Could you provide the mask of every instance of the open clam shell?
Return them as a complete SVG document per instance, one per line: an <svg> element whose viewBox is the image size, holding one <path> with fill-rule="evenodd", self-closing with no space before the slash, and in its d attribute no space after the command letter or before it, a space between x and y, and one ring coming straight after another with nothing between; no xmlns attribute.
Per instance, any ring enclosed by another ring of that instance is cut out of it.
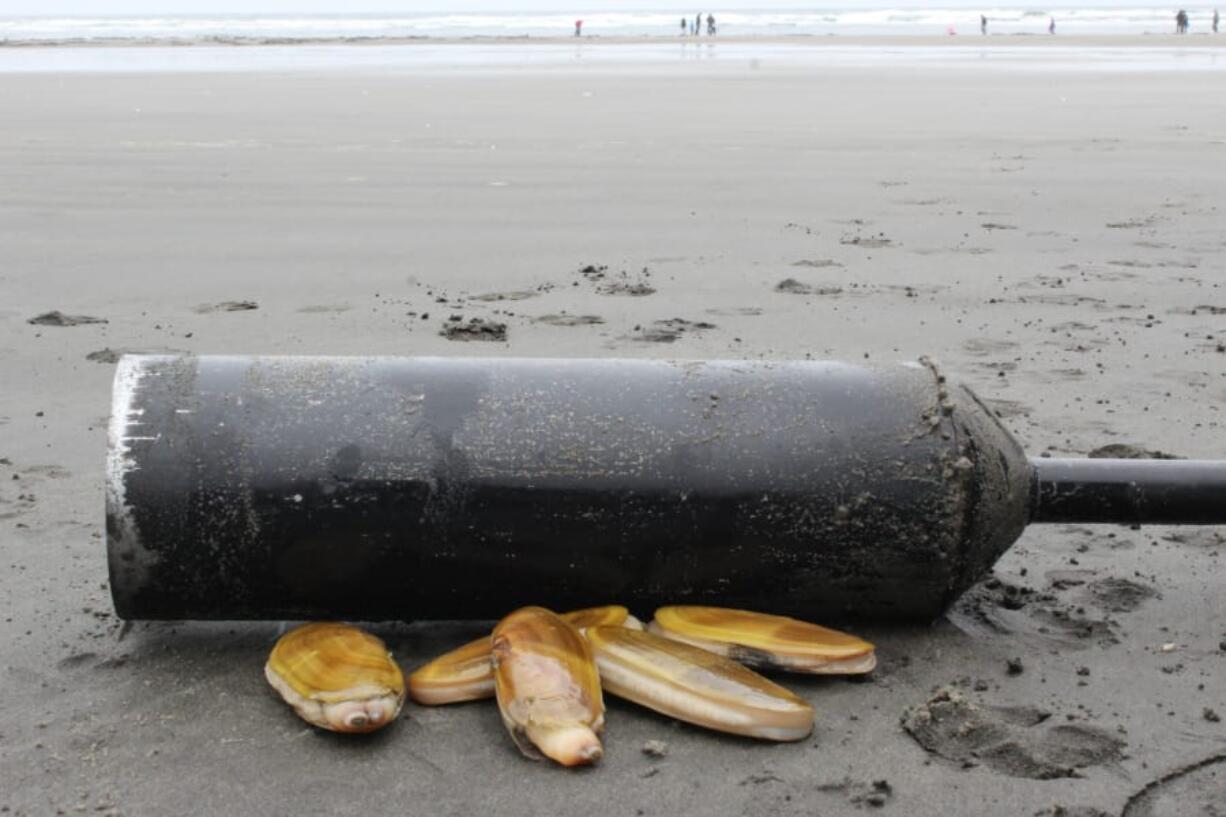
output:
<svg viewBox="0 0 1226 817"><path fill-rule="evenodd" d="M667 606L657 610L648 630L655 634L717 653L749 666L813 674L861 674L871 672L876 666L875 645L853 635L787 617L734 609L697 606Z"/></svg>
<svg viewBox="0 0 1226 817"><path fill-rule="evenodd" d="M409 694L415 702L425 705L439 705L477 700L493 697L495 692L494 677L490 656L490 638L486 636L470 642L433 660L414 671L408 678ZM630 614L627 608L616 604L582 609L561 614L561 618L581 630L594 626L620 626L643 629L642 623Z"/></svg>
<svg viewBox="0 0 1226 817"><path fill-rule="evenodd" d="M611 627L593 627L586 631L605 691L678 719L711 729L757 738L781 741L803 740L813 729L814 711L810 705L789 691L728 658L647 632Z"/></svg>
<svg viewBox="0 0 1226 817"><path fill-rule="evenodd" d="M265 675L270 684L303 719L316 726L337 732L369 732L383 727L396 718L404 702L405 682L400 669L381 640L355 627L334 622L317 622L301 626L280 637L266 662Z"/></svg>
<svg viewBox="0 0 1226 817"><path fill-rule="evenodd" d="M538 759L542 754L565 766L590 764L600 759L604 751L598 735L604 724L604 706L599 676L588 643L575 627L550 611L539 607L526 607L511 613L497 625L490 639L497 701L505 726L524 755Z"/></svg>

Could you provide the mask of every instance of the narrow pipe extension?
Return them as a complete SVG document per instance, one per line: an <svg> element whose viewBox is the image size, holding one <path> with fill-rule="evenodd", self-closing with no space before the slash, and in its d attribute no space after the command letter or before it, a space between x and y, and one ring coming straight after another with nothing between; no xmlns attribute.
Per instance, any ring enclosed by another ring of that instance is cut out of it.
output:
<svg viewBox="0 0 1226 817"><path fill-rule="evenodd" d="M1030 459L1032 474L1029 522L1035 523L1226 524L1226 462L1194 460L1071 459Z"/></svg>

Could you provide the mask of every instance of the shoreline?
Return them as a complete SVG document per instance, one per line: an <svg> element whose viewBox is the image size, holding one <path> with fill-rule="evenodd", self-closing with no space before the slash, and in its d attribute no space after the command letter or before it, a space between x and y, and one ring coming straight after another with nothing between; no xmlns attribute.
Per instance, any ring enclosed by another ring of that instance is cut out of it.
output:
<svg viewBox="0 0 1226 817"><path fill-rule="evenodd" d="M188 48L210 47L377 46L550 45L563 46L585 45L602 46L677 44L684 45L792 45L817 47L882 45L912 47L994 47L1023 45L1027 47L1130 47L1175 46L1200 49L1226 47L1226 35L1219 37L1206 31L1185 35L1168 33L1051 35L1039 33L932 35L897 34L855 35L819 34L722 36L711 38L668 35L606 36L595 35L546 37L527 35L478 35L462 37L408 36L400 37L301 37L97 38L0 40L0 49L67 48Z"/></svg>

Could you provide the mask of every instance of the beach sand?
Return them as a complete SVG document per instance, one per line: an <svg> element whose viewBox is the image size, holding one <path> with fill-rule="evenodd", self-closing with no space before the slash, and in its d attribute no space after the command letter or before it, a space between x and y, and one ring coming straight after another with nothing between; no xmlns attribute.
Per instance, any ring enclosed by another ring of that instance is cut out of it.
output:
<svg viewBox="0 0 1226 817"><path fill-rule="evenodd" d="M103 463L113 361L119 352L797 358L889 362L931 355L993 405L1030 452L1074 456L1120 442L1187 456L1226 458L1222 408L1226 403L1226 118L1220 73L947 70L695 63L590 71L580 67L488 73L9 74L0 80L0 536L6 563L0 582L0 806L6 813L195 814L840 814L875 808L906 815L1205 814L1226 773L1226 603L1222 591L1223 535L1213 529L1035 526L949 616L927 627L856 626L878 645L881 666L869 681L782 679L818 708L814 737L797 745L767 745L701 732L610 699L605 761L578 775L525 761L509 742L492 704L407 709L401 723L367 740L344 739L307 728L268 689L261 670L279 624L120 623L111 612L104 558ZM407 669L481 631L480 624L375 626ZM455 316L507 323L505 341L459 343L439 334ZM70 326L28 324L50 310L107 321ZM653 738L669 744L662 760L639 752ZM608 265L600 282L578 271Z"/></svg>

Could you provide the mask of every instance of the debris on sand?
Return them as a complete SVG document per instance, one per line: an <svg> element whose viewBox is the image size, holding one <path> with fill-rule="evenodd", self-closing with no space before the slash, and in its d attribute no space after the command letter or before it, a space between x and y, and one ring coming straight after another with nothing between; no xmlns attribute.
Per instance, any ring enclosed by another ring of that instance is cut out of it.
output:
<svg viewBox="0 0 1226 817"><path fill-rule="evenodd" d="M518 290L514 291L485 293L472 296L468 300L483 302L517 301L537 297L542 294L541 290Z"/></svg>
<svg viewBox="0 0 1226 817"><path fill-rule="evenodd" d="M668 745L665 741L657 740L648 740L643 745L641 749L642 753L653 758L664 758L668 753Z"/></svg>
<svg viewBox="0 0 1226 817"><path fill-rule="evenodd" d="M1141 446L1119 443L1115 443L1096 448L1088 453L1088 458L1142 459L1162 459L1166 460L1183 459L1182 457L1157 450L1147 449Z"/></svg>
<svg viewBox="0 0 1226 817"><path fill-rule="evenodd" d="M616 295L636 297L641 297L650 295L655 293L656 289L643 282L636 282L616 281L597 288L597 292L604 295Z"/></svg>
<svg viewBox="0 0 1226 817"><path fill-rule="evenodd" d="M505 323L486 320L481 318L472 318L465 324L459 316L453 316L440 332L443 337L455 341L488 341L495 342L507 340L507 327Z"/></svg>
<svg viewBox="0 0 1226 817"><path fill-rule="evenodd" d="M117 363L122 356L127 353L125 350L112 349L108 347L103 349L87 354L85 359L88 361L107 364L112 364Z"/></svg>
<svg viewBox="0 0 1226 817"><path fill-rule="evenodd" d="M882 233L878 233L876 236L864 237L860 235L850 236L845 236L840 239L840 244L871 249L892 247L894 242Z"/></svg>
<svg viewBox="0 0 1226 817"><path fill-rule="evenodd" d="M572 315L563 313L561 314L549 314L540 316L535 319L535 322L553 326L559 326L568 327L603 324L605 322L602 317L595 315Z"/></svg>
<svg viewBox="0 0 1226 817"><path fill-rule="evenodd" d="M844 795L849 802L856 806L867 806L878 808L885 806L893 799L893 788L887 780L881 779L869 783L845 777L842 781L817 785L817 790L826 793Z"/></svg>
<svg viewBox="0 0 1226 817"><path fill-rule="evenodd" d="M596 286L596 293L603 295L641 297L654 294L657 290L646 281L652 275L647 267L643 267L639 274L633 279L624 269L615 275L610 275L608 265L595 265L589 264L579 269L579 274L589 281L594 282L604 281Z"/></svg>
<svg viewBox="0 0 1226 817"><path fill-rule="evenodd" d="M839 267L843 267L843 264L832 259L800 259L791 263L791 266L796 267L822 268Z"/></svg>
<svg viewBox="0 0 1226 817"><path fill-rule="evenodd" d="M672 343L688 331L713 329L717 327L713 323L701 321L693 322L678 318L672 318L654 322L646 327L636 325L635 330L638 334L631 336L633 339L646 342L665 343Z"/></svg>
<svg viewBox="0 0 1226 817"><path fill-rule="evenodd" d="M185 354L182 350L162 348L153 349L149 348L141 349L122 348L114 349L107 347L87 354L85 360L92 362L106 364L116 364L120 358L126 355L139 355L162 354L170 355Z"/></svg>
<svg viewBox="0 0 1226 817"><path fill-rule="evenodd" d="M1033 779L1053 779L1079 776L1079 769L1119 761L1126 744L1113 734L1094 726L1066 723L1040 729L1050 718L1050 714L1028 707L985 707L972 702L956 691L945 688L925 703L906 710L901 719L902 727L928 752L961 764L966 768L980 765L1009 776Z"/></svg>
<svg viewBox="0 0 1226 817"><path fill-rule="evenodd" d="M775 287L775 291L792 294L813 295L835 295L844 292L841 286L815 286L804 283L793 278L787 278L780 281Z"/></svg>
<svg viewBox="0 0 1226 817"><path fill-rule="evenodd" d="M202 304L196 307L194 311L198 314L207 314L221 312L236 312L257 310L259 307L257 302L248 300L240 301L227 301L210 304Z"/></svg>
<svg viewBox="0 0 1226 817"><path fill-rule="evenodd" d="M27 323L33 325L63 327L69 327L90 324L102 324L109 323L106 319L83 315L70 315L54 310L29 319Z"/></svg>

